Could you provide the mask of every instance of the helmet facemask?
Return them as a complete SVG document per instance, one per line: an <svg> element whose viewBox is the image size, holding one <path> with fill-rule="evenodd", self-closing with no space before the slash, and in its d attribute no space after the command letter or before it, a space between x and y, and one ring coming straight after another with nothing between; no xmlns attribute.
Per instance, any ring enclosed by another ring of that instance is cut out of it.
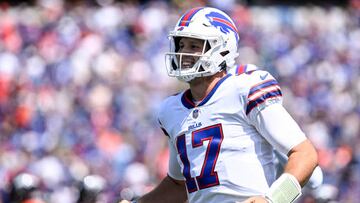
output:
<svg viewBox="0 0 360 203"><path fill-rule="evenodd" d="M175 36L170 34L169 36L170 40L171 48L171 52L165 53L166 61L166 65L168 72L169 76L176 77L180 80L188 82L197 77L201 77L206 76L213 75L214 67L217 67L219 64L214 63L219 59L213 54L220 48L223 40L218 37L209 37L203 38L199 37L179 36L180 35ZM199 39L203 41L202 52L200 53L189 53L179 52L179 42L182 37L185 37Z"/></svg>

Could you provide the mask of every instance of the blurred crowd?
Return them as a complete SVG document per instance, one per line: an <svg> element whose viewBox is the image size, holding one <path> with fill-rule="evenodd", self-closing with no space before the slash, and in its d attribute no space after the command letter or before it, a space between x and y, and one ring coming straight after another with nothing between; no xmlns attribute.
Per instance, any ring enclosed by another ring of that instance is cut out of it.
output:
<svg viewBox="0 0 360 203"><path fill-rule="evenodd" d="M208 5L217 7L229 13L235 21L239 30L241 42L239 64L253 63L272 73L281 85L284 96L284 104L316 146L324 174L324 185L315 190L306 190L300 202L357 202L360 195L360 2L355 0L347 7L286 7L282 6L262 7L247 7L232 0L220 1L148 1L142 4L126 1L116 3L111 0L98 0L98 5L75 4L71 5L61 0L41 0L34 6L20 5L12 8L5 3L0 4L0 178L1 202L41 202L60 203L91 202L108 203L135 197L149 190L166 175L168 154L166 138L158 127L156 113L162 99L187 87L175 79L167 77L163 54L169 49L167 34L181 14L191 7ZM19 198L12 197L17 190Z"/></svg>

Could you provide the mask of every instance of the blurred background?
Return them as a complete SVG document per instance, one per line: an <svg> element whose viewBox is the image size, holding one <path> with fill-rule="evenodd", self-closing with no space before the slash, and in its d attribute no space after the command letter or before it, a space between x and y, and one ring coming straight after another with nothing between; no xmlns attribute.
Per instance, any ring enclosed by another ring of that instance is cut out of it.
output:
<svg viewBox="0 0 360 203"><path fill-rule="evenodd" d="M235 0L159 1L126 1L104 0L82 1L44 0L18 1L0 1L0 182L1 202L52 203L96 202L101 203L117 202L122 199L131 199L148 191L166 175L168 154L165 137L159 128L156 119L156 113L160 103L165 97L186 88L185 84L167 76L163 55L170 46L166 36L182 13L194 6L214 6L227 12L234 20L240 33L240 64L253 63L269 71L278 79L284 94L284 104L316 146L324 174L324 184L315 190L305 189L301 202L337 202L346 203L359 202L360 192L360 0L339 1L325 1Z"/></svg>

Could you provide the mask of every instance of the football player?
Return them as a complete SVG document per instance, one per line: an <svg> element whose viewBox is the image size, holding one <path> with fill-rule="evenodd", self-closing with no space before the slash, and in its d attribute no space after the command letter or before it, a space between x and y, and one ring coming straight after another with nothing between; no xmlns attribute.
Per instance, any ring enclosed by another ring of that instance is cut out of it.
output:
<svg viewBox="0 0 360 203"><path fill-rule="evenodd" d="M189 84L189 89L165 99L159 113L159 124L167 137L170 151L169 169L168 174L157 187L134 202L143 203L158 202L223 203L245 202L259 203L263 202L282 203L294 202L301 194L301 187L305 185L317 164L317 152L298 125L282 105L282 92L276 79L268 72L257 69L255 65L235 65L239 39L237 28L228 15L218 9L206 7L192 9L185 13L178 21L173 31L170 32L171 50L165 57L168 74ZM274 149L287 155L288 160L280 177L276 178L274 155ZM234 68L234 74L228 73L229 68Z"/></svg>

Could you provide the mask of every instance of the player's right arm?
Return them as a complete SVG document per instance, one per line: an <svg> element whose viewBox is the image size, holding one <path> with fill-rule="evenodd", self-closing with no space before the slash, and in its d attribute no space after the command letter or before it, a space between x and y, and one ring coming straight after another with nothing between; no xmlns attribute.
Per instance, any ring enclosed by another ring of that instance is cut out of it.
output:
<svg viewBox="0 0 360 203"><path fill-rule="evenodd" d="M186 189L185 186L185 182L171 178L170 176L166 176L157 187L156 186L153 190L146 194L136 201L138 203L159 203L164 202L164 203L168 202L177 203L184 203L187 199Z"/></svg>
<svg viewBox="0 0 360 203"><path fill-rule="evenodd" d="M134 202L139 203L160 203L164 202L165 203L169 202L174 203L184 203L187 199L187 193L184 179L182 174L181 169L176 159L177 153L175 147L169 138L168 142L169 150L169 169L168 174L153 190L146 194L141 197ZM165 129L162 128L166 136L168 136Z"/></svg>
<svg viewBox="0 0 360 203"><path fill-rule="evenodd" d="M124 200L119 203L164 203L168 202L177 203L184 203L187 199L186 191L185 186L185 182L174 179L169 176L166 176L161 182L158 186L156 186L153 190L136 200L130 202L125 200Z"/></svg>
<svg viewBox="0 0 360 203"><path fill-rule="evenodd" d="M174 203L184 203L187 199L187 193L184 178L182 173L181 168L177 160L177 156L178 154L175 145L170 136L168 128L170 122L172 122L169 117L166 110L167 109L167 102L165 101L162 105L158 116L159 120L160 127L164 133L168 137L169 159L169 165L168 174L153 190L139 198L136 202L139 203L160 203L164 202L165 203L169 202Z"/></svg>
<svg viewBox="0 0 360 203"><path fill-rule="evenodd" d="M176 153L173 143L169 140L169 151L170 155L169 160L169 168L168 175L151 191L133 202L140 203L160 203L164 202L165 203L169 202L174 203L184 203L187 199L187 193L185 183L186 182L182 180L183 178L180 167L176 160ZM123 203L129 203L127 202L120 202Z"/></svg>
<svg viewBox="0 0 360 203"><path fill-rule="evenodd" d="M173 143L169 137L168 143L169 151L169 168L168 175L162 180L160 184L151 191L138 199L137 203L162 203L160 202L184 203L187 199L187 195L185 183L183 176L181 172L181 169L177 161L177 152ZM163 128L165 135L169 136L165 129Z"/></svg>

